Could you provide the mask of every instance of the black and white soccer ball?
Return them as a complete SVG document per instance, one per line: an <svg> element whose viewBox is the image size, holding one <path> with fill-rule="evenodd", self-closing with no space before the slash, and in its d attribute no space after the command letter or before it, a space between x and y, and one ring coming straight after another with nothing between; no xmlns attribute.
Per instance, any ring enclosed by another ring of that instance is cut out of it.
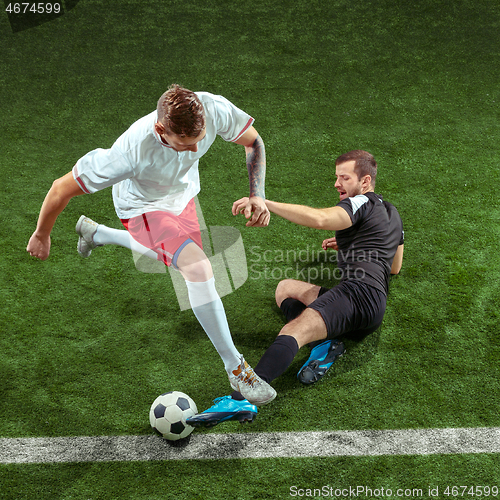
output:
<svg viewBox="0 0 500 500"><path fill-rule="evenodd" d="M188 437L195 428L186 424L186 419L196 414L197 410L195 402L187 395L178 391L172 391L163 394L157 397L151 406L149 415L151 427L166 439L170 441L176 441Z"/></svg>

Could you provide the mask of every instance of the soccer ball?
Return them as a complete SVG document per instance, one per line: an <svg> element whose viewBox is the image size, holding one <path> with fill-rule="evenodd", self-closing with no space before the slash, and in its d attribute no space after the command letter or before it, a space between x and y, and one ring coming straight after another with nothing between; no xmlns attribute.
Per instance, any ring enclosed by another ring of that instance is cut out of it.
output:
<svg viewBox="0 0 500 500"><path fill-rule="evenodd" d="M151 406L149 415L151 427L166 439L170 441L176 441L188 437L195 428L186 424L186 419L197 413L197 407L193 400L187 395L178 391L172 391L163 394L157 397Z"/></svg>

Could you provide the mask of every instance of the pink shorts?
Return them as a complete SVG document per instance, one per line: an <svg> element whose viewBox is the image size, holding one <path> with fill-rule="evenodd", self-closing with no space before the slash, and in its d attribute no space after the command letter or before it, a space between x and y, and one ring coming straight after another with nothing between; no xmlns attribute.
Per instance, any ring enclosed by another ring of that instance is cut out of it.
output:
<svg viewBox="0 0 500 500"><path fill-rule="evenodd" d="M167 212L158 211L150 212L128 219L121 219L122 223L135 240L144 246L154 251L158 254L158 260L162 261L169 267L177 251L191 241L195 243L203 249L200 229L195 206L194 200L191 200L181 214L177 216Z"/></svg>

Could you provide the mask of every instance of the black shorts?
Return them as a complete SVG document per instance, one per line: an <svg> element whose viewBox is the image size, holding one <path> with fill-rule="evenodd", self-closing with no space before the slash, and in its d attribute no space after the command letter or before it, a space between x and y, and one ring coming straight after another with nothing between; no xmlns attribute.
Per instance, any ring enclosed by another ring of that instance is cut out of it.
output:
<svg viewBox="0 0 500 500"><path fill-rule="evenodd" d="M348 333L363 336L373 332L381 325L386 307L386 295L381 291L360 281L345 281L330 289L322 287L316 300L311 303L308 307L318 311L321 315L326 325L328 338L332 338Z"/></svg>

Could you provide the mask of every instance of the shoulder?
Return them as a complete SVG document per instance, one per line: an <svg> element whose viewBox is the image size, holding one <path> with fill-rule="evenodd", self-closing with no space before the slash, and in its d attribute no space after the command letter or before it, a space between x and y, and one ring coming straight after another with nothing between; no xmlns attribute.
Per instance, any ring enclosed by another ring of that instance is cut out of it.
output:
<svg viewBox="0 0 500 500"><path fill-rule="evenodd" d="M155 110L138 119L130 125L128 131L136 131L144 129L149 131L157 120L157 111Z"/></svg>
<svg viewBox="0 0 500 500"><path fill-rule="evenodd" d="M220 95L213 94L209 92L201 91L194 92L198 97L202 103L212 103L219 104L223 103L230 102L229 100L224 97Z"/></svg>
<svg viewBox="0 0 500 500"><path fill-rule="evenodd" d="M371 201L370 197L365 194L362 194L347 198L338 203L337 206L342 207L350 213L354 215L360 209L369 205Z"/></svg>
<svg viewBox="0 0 500 500"><path fill-rule="evenodd" d="M146 136L154 132L154 125L157 120L157 112L156 110L138 119L129 126L129 128L119 137L137 137L137 138Z"/></svg>
<svg viewBox="0 0 500 500"><path fill-rule="evenodd" d="M230 102L222 96L217 95L207 92L202 91L200 92L194 92L198 97L202 103L204 107L210 106L210 107L223 105L226 102Z"/></svg>
<svg viewBox="0 0 500 500"><path fill-rule="evenodd" d="M404 237L403 222L401 217L396 207L391 203L387 201L383 200L383 205L387 214L388 219L390 222L392 229L397 232L401 232L401 236L400 245L404 243Z"/></svg>
<svg viewBox="0 0 500 500"><path fill-rule="evenodd" d="M375 193L371 193L371 196L373 200L377 199L380 203L378 204L380 205L384 208L390 219L395 218L401 220L400 214L399 213L396 207L391 203L383 199L384 198L380 195Z"/></svg>
<svg viewBox="0 0 500 500"><path fill-rule="evenodd" d="M226 98L220 95L213 94L208 92L195 92L199 98L203 105L206 114L215 116L222 113L227 113L232 110L235 106Z"/></svg>
<svg viewBox="0 0 500 500"><path fill-rule="evenodd" d="M116 141L114 145L126 150L131 148L141 143L146 139L152 137L154 138L154 125L157 120L157 113L156 110L135 121Z"/></svg>
<svg viewBox="0 0 500 500"><path fill-rule="evenodd" d="M401 219L397 210L391 203L385 201L382 196L374 192L367 192L367 193L348 198L347 198L336 205L345 209L350 215L353 222L368 217L373 218L382 217L384 220L395 218Z"/></svg>
<svg viewBox="0 0 500 500"><path fill-rule="evenodd" d="M224 97L206 92L196 92L205 110L207 130L222 137L225 141L234 142L253 124L254 120L251 116Z"/></svg>
<svg viewBox="0 0 500 500"><path fill-rule="evenodd" d="M396 207L391 203L385 200L383 200L383 204L388 213L398 217L401 218L399 213Z"/></svg>

